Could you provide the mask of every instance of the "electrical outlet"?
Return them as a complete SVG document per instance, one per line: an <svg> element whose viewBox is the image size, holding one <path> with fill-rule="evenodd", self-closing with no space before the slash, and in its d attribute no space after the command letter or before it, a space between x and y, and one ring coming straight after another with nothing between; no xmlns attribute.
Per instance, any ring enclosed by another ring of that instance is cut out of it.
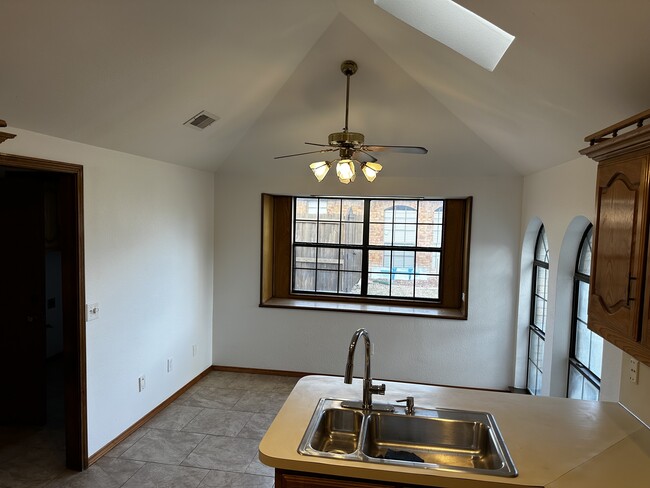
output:
<svg viewBox="0 0 650 488"><path fill-rule="evenodd" d="M639 361L631 357L629 361L628 378L631 384L638 384L639 376Z"/></svg>
<svg viewBox="0 0 650 488"><path fill-rule="evenodd" d="M91 304L87 304L86 307L86 320L87 322L95 320L99 318L99 313L100 309L99 307L99 303L93 303Z"/></svg>
<svg viewBox="0 0 650 488"><path fill-rule="evenodd" d="M139 390L137 391L142 392L145 388L146 384L144 375L143 375L138 378L138 386Z"/></svg>
<svg viewBox="0 0 650 488"><path fill-rule="evenodd" d="M173 369L173 358L168 358L167 361L167 372L170 373Z"/></svg>

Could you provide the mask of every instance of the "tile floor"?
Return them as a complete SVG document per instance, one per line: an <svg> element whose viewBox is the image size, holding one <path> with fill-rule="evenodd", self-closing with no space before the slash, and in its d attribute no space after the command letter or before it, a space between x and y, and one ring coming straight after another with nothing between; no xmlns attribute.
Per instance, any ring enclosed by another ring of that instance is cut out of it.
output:
<svg viewBox="0 0 650 488"><path fill-rule="evenodd" d="M44 487L49 488L155 488L227 488L264 488L274 486L273 470L258 461L258 445L266 430L295 385L298 378L213 371L128 438L114 448L84 472L78 473L64 469L64 445L61 426L48 429L33 429L27 432L2 428L3 441L0 445L0 488Z"/></svg>

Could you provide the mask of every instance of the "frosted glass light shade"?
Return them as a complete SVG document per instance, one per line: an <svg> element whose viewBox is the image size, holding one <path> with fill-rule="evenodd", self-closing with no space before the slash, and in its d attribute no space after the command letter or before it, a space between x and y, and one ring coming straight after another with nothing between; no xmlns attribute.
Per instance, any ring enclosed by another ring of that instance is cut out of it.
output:
<svg viewBox="0 0 650 488"><path fill-rule="evenodd" d="M372 162L366 162L362 164L361 169L364 175L369 182L373 182L376 177L378 172L382 171L382 165L378 163Z"/></svg>
<svg viewBox="0 0 650 488"><path fill-rule="evenodd" d="M397 18L432 38L440 42L488 70L492 72L514 39L512 35L467 9L450 0L374 0L375 4Z"/></svg>
<svg viewBox="0 0 650 488"><path fill-rule="evenodd" d="M331 165L331 161L321 161L315 162L310 164L309 166L312 171L319 182L321 182L329 171Z"/></svg>
<svg viewBox="0 0 650 488"><path fill-rule="evenodd" d="M347 184L355 180L355 172L354 161L349 159L341 159L337 164L337 175L341 183Z"/></svg>

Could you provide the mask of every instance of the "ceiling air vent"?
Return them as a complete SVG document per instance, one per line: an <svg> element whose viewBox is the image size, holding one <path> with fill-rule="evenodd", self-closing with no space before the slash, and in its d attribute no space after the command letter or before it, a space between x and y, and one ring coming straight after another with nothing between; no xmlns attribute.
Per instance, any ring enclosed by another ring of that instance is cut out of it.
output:
<svg viewBox="0 0 650 488"><path fill-rule="evenodd" d="M198 130L202 130L208 127L213 123L219 119L219 117L206 111L202 111L192 117L183 124L184 125L194 128Z"/></svg>

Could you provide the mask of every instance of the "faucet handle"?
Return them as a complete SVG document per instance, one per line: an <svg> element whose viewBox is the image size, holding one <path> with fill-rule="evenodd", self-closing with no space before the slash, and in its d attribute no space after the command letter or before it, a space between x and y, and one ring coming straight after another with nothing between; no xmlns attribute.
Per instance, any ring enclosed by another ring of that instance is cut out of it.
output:
<svg viewBox="0 0 650 488"><path fill-rule="evenodd" d="M406 415L413 415L415 410L414 407L414 397L410 396L409 395L406 399L397 400L397 402L406 402L405 411Z"/></svg>
<svg viewBox="0 0 650 488"><path fill-rule="evenodd" d="M384 395L386 390L386 386L385 384L375 385L370 384L370 391L373 395L374 394Z"/></svg>

